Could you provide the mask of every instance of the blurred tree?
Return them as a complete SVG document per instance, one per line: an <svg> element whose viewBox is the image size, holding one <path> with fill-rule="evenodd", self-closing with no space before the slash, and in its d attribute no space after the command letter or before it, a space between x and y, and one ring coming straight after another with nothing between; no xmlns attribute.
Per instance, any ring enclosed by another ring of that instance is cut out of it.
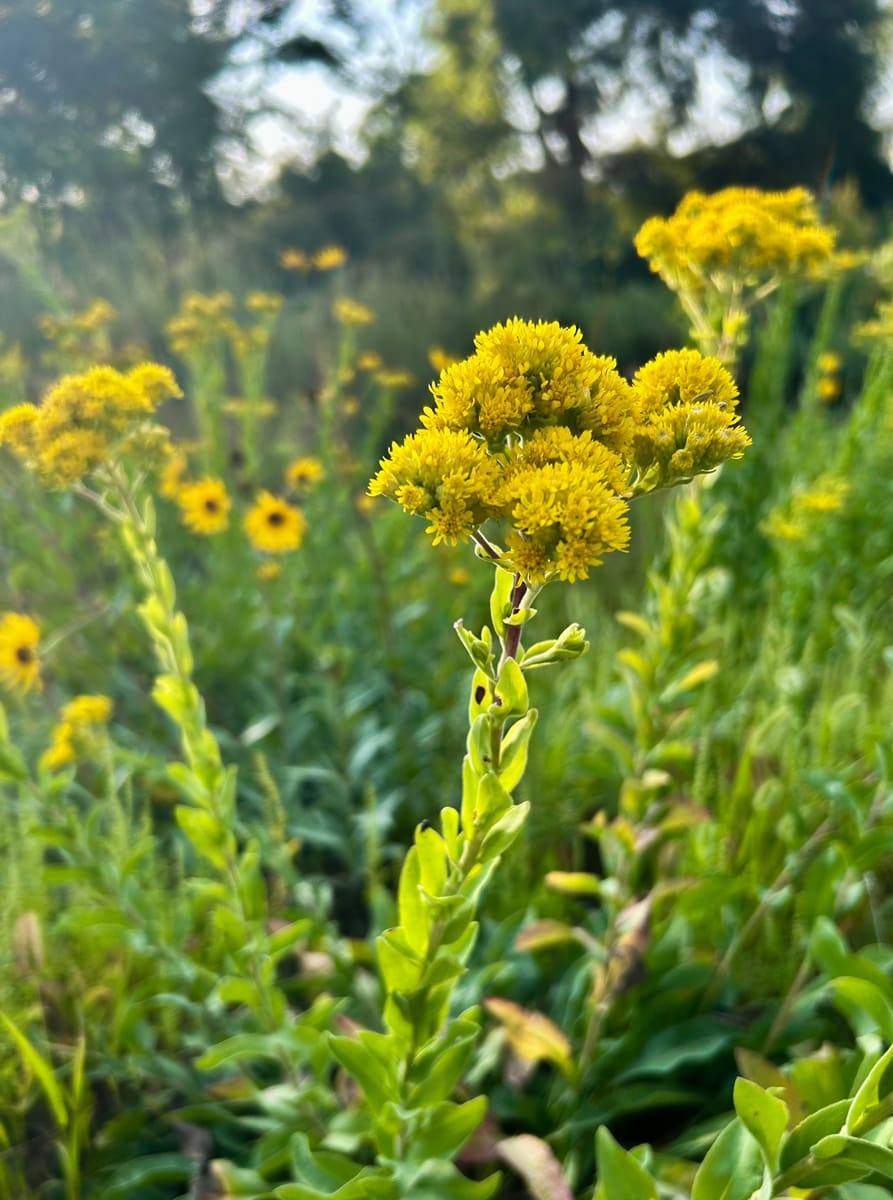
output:
<svg viewBox="0 0 893 1200"><path fill-rule="evenodd" d="M113 207L184 197L208 201L220 196L214 168L215 139L219 129L220 112L204 89L222 65L230 40L198 26L189 0L30 0L0 6L0 187L9 201L21 198L44 203L102 204L105 196Z"/></svg>

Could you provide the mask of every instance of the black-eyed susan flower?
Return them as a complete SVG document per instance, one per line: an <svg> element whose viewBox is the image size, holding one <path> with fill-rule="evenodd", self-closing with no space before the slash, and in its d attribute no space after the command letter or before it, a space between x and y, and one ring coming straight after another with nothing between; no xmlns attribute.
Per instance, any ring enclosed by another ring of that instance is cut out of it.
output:
<svg viewBox="0 0 893 1200"><path fill-rule="evenodd" d="M183 485L177 493L176 499L180 509L183 522L192 532L204 536L211 536L225 531L228 525L231 502L222 479L207 477L194 483Z"/></svg>
<svg viewBox="0 0 893 1200"><path fill-rule="evenodd" d="M298 550L306 531L306 520L298 508L266 491L262 491L258 496L255 504L244 517L244 528L254 548L264 553L280 554Z"/></svg>
<svg viewBox="0 0 893 1200"><path fill-rule="evenodd" d="M0 681L11 690L24 693L40 686L39 631L36 621L24 614L9 611L0 618Z"/></svg>
<svg viewBox="0 0 893 1200"><path fill-rule="evenodd" d="M296 491L305 491L310 489L324 477L324 469L320 459L310 456L303 456L295 459L287 466L285 475L288 486Z"/></svg>

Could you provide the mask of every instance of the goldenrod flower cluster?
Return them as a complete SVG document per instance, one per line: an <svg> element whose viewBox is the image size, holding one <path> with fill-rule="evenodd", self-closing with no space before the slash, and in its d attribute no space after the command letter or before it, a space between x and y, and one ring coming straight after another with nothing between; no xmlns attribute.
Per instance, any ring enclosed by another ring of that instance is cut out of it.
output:
<svg viewBox="0 0 893 1200"><path fill-rule="evenodd" d="M852 488L850 481L840 476L825 475L818 478L813 484L794 493L788 504L770 512L763 524L763 530L767 536L776 540L792 542L803 541L823 519L843 510Z"/></svg>
<svg viewBox="0 0 893 1200"><path fill-rule="evenodd" d="M688 193L670 218L654 217L645 222L635 239L635 247L674 292L697 292L716 284L717 276L733 277L745 288L759 288L774 277L799 272L812 273L827 265L833 256L835 231L819 223L814 200L804 188L773 193L751 188L732 187L710 195L695 191Z"/></svg>
<svg viewBox="0 0 893 1200"><path fill-rule="evenodd" d="M63 707L60 721L54 728L50 746L42 757L42 764L50 771L58 770L74 761L82 753L90 749L99 730L107 724L111 718L113 706L109 698L100 694L84 694L75 697Z"/></svg>
<svg viewBox="0 0 893 1200"><path fill-rule="evenodd" d="M502 524L507 547L502 560L534 585L555 576L570 581L584 578L608 551L625 549L629 541L628 502L633 495L682 482L742 454L750 439L738 423L736 386L720 363L693 350L668 352L641 369L631 385L617 370L615 360L594 355L584 346L578 329L515 318L477 336L472 357L446 366L431 390L435 403L421 414L422 428L393 446L370 485L369 494L390 496L408 512L424 516L435 544L468 540L489 520Z"/></svg>
<svg viewBox="0 0 893 1200"><path fill-rule="evenodd" d="M358 326L370 324L376 319L373 310L347 297L342 297L335 300L333 307L333 314L338 322L347 326Z"/></svg>
<svg viewBox="0 0 893 1200"><path fill-rule="evenodd" d="M44 397L41 405L19 404L0 415L0 445L6 445L25 464L36 471L48 486L63 488L70 487L110 459L144 444L159 440L149 420L162 401L182 394L170 369L154 363L145 363L124 374L108 366L97 366L81 374L64 376Z"/></svg>
<svg viewBox="0 0 893 1200"><path fill-rule="evenodd" d="M213 294L188 293L184 298L179 312L167 322L166 330L171 347L176 353L187 355L211 341L218 340L226 331L233 305L233 298L230 292L221 291Z"/></svg>
<svg viewBox="0 0 893 1200"><path fill-rule="evenodd" d="M8 611L0 619L0 681L11 690L24 693L40 686L40 666L38 653L39 639L39 630L35 621L27 615Z"/></svg>
<svg viewBox="0 0 893 1200"><path fill-rule="evenodd" d="M313 269L324 272L336 269L346 263L348 258L347 252L342 246L335 244L328 244L311 254L299 248L289 248L281 252L279 260L280 266L287 270L298 270L307 271Z"/></svg>
<svg viewBox="0 0 893 1200"><path fill-rule="evenodd" d="M47 339L57 343L62 348L70 348L78 343L86 335L95 334L103 330L117 315L114 307L105 299L96 299L82 312L69 316L59 316L45 315L40 320L40 329Z"/></svg>
<svg viewBox="0 0 893 1200"><path fill-rule="evenodd" d="M636 373L634 383L639 409L633 441L633 458L638 474L638 482L646 490L671 486L681 477L688 478L711 470L727 459L740 457L751 442L736 413L738 390L730 375L716 359L704 358L695 350L686 349L660 354Z"/></svg>

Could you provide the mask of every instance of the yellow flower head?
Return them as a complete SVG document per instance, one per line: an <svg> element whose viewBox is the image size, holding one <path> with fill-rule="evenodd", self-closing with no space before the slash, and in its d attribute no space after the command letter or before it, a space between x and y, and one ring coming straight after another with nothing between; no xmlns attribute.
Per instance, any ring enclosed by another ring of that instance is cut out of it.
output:
<svg viewBox="0 0 893 1200"><path fill-rule="evenodd" d="M273 560L268 560L258 564L255 574L258 579L265 582L268 582L279 578L282 572L282 567L280 562Z"/></svg>
<svg viewBox="0 0 893 1200"><path fill-rule="evenodd" d="M299 509L263 490L258 496L255 504L244 517L244 528L254 548L261 552L279 554L297 550L301 544L306 530L306 521Z"/></svg>
<svg viewBox="0 0 893 1200"><path fill-rule="evenodd" d="M634 438L633 456L637 470L636 489L640 492L673 485L714 469L728 459L741 457L750 440L736 411L738 390L731 376L717 359L703 356L698 351L687 349L660 354L636 373L633 386L640 420Z"/></svg>
<svg viewBox="0 0 893 1200"><path fill-rule="evenodd" d="M73 726L97 726L106 725L110 721L113 709L113 703L109 697L101 694L80 694L64 705L61 713L63 721Z"/></svg>
<svg viewBox="0 0 893 1200"><path fill-rule="evenodd" d="M740 454L750 442L735 413L738 392L729 374L716 359L706 359L695 351L672 351L642 368L632 386L618 374L614 359L594 356L582 343L578 329L513 319L477 336L472 356L447 366L431 389L435 404L421 414L422 428L392 447L369 486L370 496L386 495L411 513L426 517L434 543L468 540L487 519L501 523L502 561L535 586L555 577L570 581L584 578L606 553L628 547L627 501L635 494L678 483Z"/></svg>
<svg viewBox="0 0 893 1200"><path fill-rule="evenodd" d="M796 515L835 513L842 510L852 489L849 479L829 475L820 477L812 487L806 488L795 494L792 504L793 509Z"/></svg>
<svg viewBox="0 0 893 1200"><path fill-rule="evenodd" d="M172 447L161 471L159 482L159 492L164 498L174 500L178 495L183 482L183 478L188 468L188 461L186 453L179 447Z"/></svg>
<svg viewBox="0 0 893 1200"><path fill-rule="evenodd" d="M839 353L827 351L820 354L816 360L819 371L826 374L833 374L839 372L842 366L842 359Z"/></svg>
<svg viewBox="0 0 893 1200"><path fill-rule="evenodd" d="M428 350L428 360L432 368L438 372L441 372L456 362L457 359L438 346L431 346Z"/></svg>
<svg viewBox="0 0 893 1200"><path fill-rule="evenodd" d="M803 540L806 536L806 528L802 523L786 516L782 512L775 510L770 513L762 525L762 529L769 538L780 541L794 542Z"/></svg>
<svg viewBox="0 0 893 1200"><path fill-rule="evenodd" d="M323 478L324 472L323 466L319 459L312 457L299 457L292 461L286 469L286 482L294 490L302 491L311 488Z"/></svg>
<svg viewBox="0 0 893 1200"><path fill-rule="evenodd" d="M74 738L74 729L68 722L62 721L54 727L50 744L41 757L41 766L53 773L76 761L77 753Z"/></svg>
<svg viewBox="0 0 893 1200"><path fill-rule="evenodd" d="M816 382L816 392L819 399L826 403L831 403L841 395L841 383L839 377L831 375L822 377Z"/></svg>
<svg viewBox="0 0 893 1200"><path fill-rule="evenodd" d="M49 486L66 487L80 480L117 452L125 452L137 431L147 428L146 421L164 399L181 394L172 373L165 367L145 362L125 375L109 366L96 366L79 375L65 376L50 389L39 406L21 405L0 416L0 444L7 444L16 456L38 472Z"/></svg>
<svg viewBox="0 0 893 1200"><path fill-rule="evenodd" d="M349 326L359 326L372 323L375 319L375 314L371 309L346 297L340 297L333 303L333 314L339 323Z"/></svg>
<svg viewBox="0 0 893 1200"><path fill-rule="evenodd" d="M416 378L410 371L398 369L380 369L375 372L374 378L382 387L392 389L411 387L416 383Z"/></svg>
<svg viewBox="0 0 893 1200"><path fill-rule="evenodd" d="M39 674L40 668L38 653L39 639L39 628L32 618L21 613L7 612L0 619L0 681L11 690L25 693L40 686Z"/></svg>
<svg viewBox="0 0 893 1200"><path fill-rule="evenodd" d="M408 512L425 516L429 522L428 531L434 535L434 544L444 541L454 544L468 539L474 530L495 511L496 493L500 478L499 465L487 452L485 445L464 430L428 428L408 436L401 444L393 443L389 455L381 461L381 469L370 483L369 491L372 496L385 495L395 500Z"/></svg>
<svg viewBox="0 0 893 1200"><path fill-rule="evenodd" d="M358 369L366 371L375 371L382 367L382 360L380 355L373 351L365 351L358 356L356 364Z"/></svg>
<svg viewBox="0 0 893 1200"><path fill-rule="evenodd" d="M424 411L421 421L427 426L469 430L496 445L512 430L524 434L543 426L561 424L576 432L589 429L596 438L615 449L625 448L631 434L631 401L629 384L617 373L615 359L594 355L582 344L580 331L573 327L565 329L555 322L530 322L515 318L477 336L473 356L446 368L431 389L436 405Z"/></svg>
<svg viewBox="0 0 893 1200"><path fill-rule="evenodd" d="M335 244L329 244L319 249L312 257L312 267L319 271L328 271L336 269L346 263L348 258L347 252L342 246Z"/></svg>
<svg viewBox="0 0 893 1200"><path fill-rule="evenodd" d="M271 293L259 291L255 291L248 294L245 300L245 307L250 311L262 314L273 315L279 313L284 303L284 297L277 293Z"/></svg>
<svg viewBox="0 0 893 1200"><path fill-rule="evenodd" d="M222 479L205 478L200 481L182 486L177 493L176 499L180 508L183 522L192 532L204 536L211 536L225 531L228 526L231 502Z"/></svg>
<svg viewBox="0 0 893 1200"><path fill-rule="evenodd" d="M449 582L456 587L466 587L471 581L471 575L467 569L460 567L454 567L449 571L448 578Z"/></svg>
<svg viewBox="0 0 893 1200"><path fill-rule="evenodd" d="M732 187L710 195L694 191L686 195L671 218L653 217L644 224L634 240L637 251L673 291L694 293L716 286L719 277L733 277L747 288L756 289L775 276L816 272L831 259L834 249L835 231L819 224L814 200L806 190L798 187L785 192L765 192L758 189Z"/></svg>
<svg viewBox="0 0 893 1200"><path fill-rule="evenodd" d="M282 251L279 258L279 263L282 268L288 270L308 270L311 265L310 257L302 249L290 248Z"/></svg>

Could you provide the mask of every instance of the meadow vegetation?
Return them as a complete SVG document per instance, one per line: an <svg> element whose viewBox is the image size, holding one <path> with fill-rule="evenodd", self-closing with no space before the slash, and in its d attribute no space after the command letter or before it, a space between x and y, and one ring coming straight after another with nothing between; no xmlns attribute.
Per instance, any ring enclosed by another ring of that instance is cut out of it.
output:
<svg viewBox="0 0 893 1200"><path fill-rule="evenodd" d="M285 290L186 291L141 345L102 295L52 308L26 341L0 345L0 558L5 576L0 631L0 1200L162 1200L234 1197L287 1200L761 1200L799 1196L879 1200L893 1189L893 736L893 405L893 292L889 250L853 253L805 190L689 192L672 216L648 219L634 245L678 303L680 337L631 369L571 325L504 314L466 346L427 346L432 386L392 356L346 251L335 243L283 249L278 266ZM22 279L45 275L37 241L19 240ZM315 353L321 383L282 368Z"/></svg>

